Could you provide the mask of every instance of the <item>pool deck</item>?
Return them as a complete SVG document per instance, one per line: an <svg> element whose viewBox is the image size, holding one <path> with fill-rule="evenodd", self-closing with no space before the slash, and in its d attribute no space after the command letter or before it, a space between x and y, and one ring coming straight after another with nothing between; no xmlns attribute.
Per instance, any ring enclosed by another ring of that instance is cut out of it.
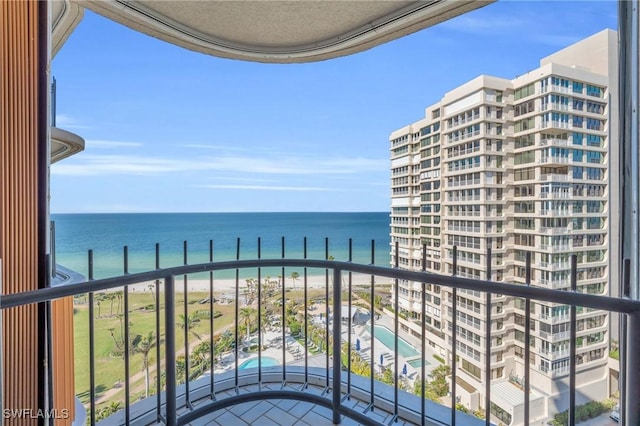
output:
<svg viewBox="0 0 640 426"><path fill-rule="evenodd" d="M412 365L421 359L421 343L418 339L400 330L399 336L419 353L415 356L404 356L398 353L398 371L401 372L405 364L407 369L406 379L412 384L421 374L421 367ZM371 356L370 321L365 324L353 325L351 331L351 342L353 347L360 338L360 355L366 362L371 362ZM282 333L278 331L270 331L263 334L263 343L266 347L262 352L262 356L275 359L281 366L283 362L282 341ZM373 345L376 368L380 371L384 368L393 368L396 361L392 350L376 338ZM286 341L285 356L287 365L303 364L305 351L303 346L290 336ZM232 351L224 356L214 373L223 373L234 369L236 365L235 355ZM431 371L440 364L433 356L437 353L427 345L424 356L426 361L425 372L427 378ZM379 319L375 319L375 326L382 326L390 330L394 330L394 319L386 315L382 315ZM252 359L257 359L257 353L247 353L240 351L237 363L239 365ZM345 342L348 338L347 325L343 323L343 330L342 337ZM317 358L321 361L324 355L313 355L309 352L309 359ZM380 354L384 362L380 365Z"/></svg>
<svg viewBox="0 0 640 426"><path fill-rule="evenodd" d="M357 338L360 339L361 346L360 355L369 362L371 361L371 352L370 323L363 325L357 325L352 328L352 344L355 344ZM390 349L375 337L373 346L374 352L375 364L379 366L380 355L382 354L384 362L383 368L394 368L395 361L392 348ZM415 367L409 363L421 360L420 354L406 357L398 354L398 369L400 373L406 363L407 369L407 378L411 384L421 375L421 366ZM425 375L428 376L431 371L440 364L433 356L437 354L432 348L426 345L424 357L426 362L425 367ZM415 349L419 354L421 351L421 342L416 338L400 330L398 335ZM383 326L389 330L394 330L394 319L383 314L380 318L375 320L374 326ZM343 339L347 338L346 331L343 335Z"/></svg>

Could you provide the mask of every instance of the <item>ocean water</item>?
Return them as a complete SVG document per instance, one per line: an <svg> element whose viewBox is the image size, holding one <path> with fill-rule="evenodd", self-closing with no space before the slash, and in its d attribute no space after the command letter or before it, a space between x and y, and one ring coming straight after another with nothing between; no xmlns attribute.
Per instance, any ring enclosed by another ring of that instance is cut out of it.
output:
<svg viewBox="0 0 640 426"><path fill-rule="evenodd" d="M352 238L353 262L371 263L371 245L373 240L375 247L375 265L389 266L389 212L373 212L369 213L147 213L131 214L52 214L56 232L56 262L86 276L88 272L87 252L91 249L94 253L94 278L100 278L121 275L123 271L123 247L128 245L130 273L155 270L155 244L160 243L160 268L184 265L184 241L187 241L187 264L209 262L209 241L213 240L214 260L231 260L236 258L237 239L240 238L240 259L253 259L257 257L259 236L261 240L261 258L281 258L281 239L285 237L285 256L291 258L303 258L303 240L307 236L307 257L311 259L325 259L325 238L329 238L329 255L338 260L348 260L348 241ZM222 278L232 278L234 271L219 271L216 276ZM269 275L276 276L281 272L277 269L273 271L263 270L263 276ZM256 276L254 271L243 271L241 277ZM287 276L296 269L287 268Z"/></svg>

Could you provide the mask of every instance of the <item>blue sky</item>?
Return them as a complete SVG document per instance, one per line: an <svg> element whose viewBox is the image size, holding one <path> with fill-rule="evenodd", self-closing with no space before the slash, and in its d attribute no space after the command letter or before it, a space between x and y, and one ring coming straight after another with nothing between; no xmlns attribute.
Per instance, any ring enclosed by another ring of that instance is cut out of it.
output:
<svg viewBox="0 0 640 426"><path fill-rule="evenodd" d="M89 11L54 59L52 69L57 81L57 126L81 135L86 141L86 151L51 166L51 209L53 213L97 212L388 211L390 206L388 137L391 132L423 117L425 107L437 101L444 93L483 73L510 79L538 66L540 58L605 28L617 29L616 1L592 2L501 1L450 21L356 55L317 63L289 65L260 64L222 59L192 52L135 32Z"/></svg>

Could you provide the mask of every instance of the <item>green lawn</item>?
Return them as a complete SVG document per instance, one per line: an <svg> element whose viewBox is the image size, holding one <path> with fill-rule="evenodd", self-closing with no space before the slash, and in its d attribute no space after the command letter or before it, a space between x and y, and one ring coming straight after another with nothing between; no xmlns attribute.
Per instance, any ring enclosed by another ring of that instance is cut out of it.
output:
<svg viewBox="0 0 640 426"><path fill-rule="evenodd" d="M111 301L101 301L100 316L94 320L95 368L95 380L97 397L114 387L118 382L124 383L125 378L123 357L113 355L116 345L111 333L120 341L123 321L116 315L119 303L115 302L111 311ZM75 392L83 403L89 403L89 330L88 303L74 305L74 344L75 366ZM139 334L145 337L149 331L155 331L155 311L143 309L154 302L150 292L129 294L129 327L130 339ZM233 323L234 305L216 305L214 309L223 315L214 319L214 327L216 331ZM209 304L196 303L209 295L206 293L193 292L188 295L188 311L190 315L198 311L209 313ZM132 353L130 357L130 377L143 371L143 356L139 353ZM193 326L193 332L204 338L210 334L208 318L203 318ZM160 319L161 360L164 356L165 351L164 336L164 307L161 299ZM176 351L184 350L184 330L176 325ZM180 293L176 295L176 322L179 322L178 316L184 313L184 297ZM140 393L136 388L144 387L144 374L141 379L131 384L133 397ZM156 347L150 353L150 365L154 366L156 362ZM110 400L124 401L124 390ZM150 384L153 388L156 373L150 371ZM191 333L188 338L190 344L199 340ZM94 313L97 317L98 310L96 305ZM119 312L123 312L122 305Z"/></svg>
<svg viewBox="0 0 640 426"><path fill-rule="evenodd" d="M122 340L124 320L120 314L124 311L123 303L116 300L102 300L98 309L96 295L94 312L95 376L97 398L121 383L120 391L103 403L98 404L98 410L110 402L124 402L124 358L115 354L116 344L112 335L118 340ZM85 297L76 300L74 307L74 333L75 385L76 393L82 403L89 404L89 328L88 305ZM156 306L152 295L149 291L129 293L129 331L131 340L137 335L146 336L148 332L156 330L156 319L155 310L144 308ZM143 355L139 353L130 353L130 377L142 372L138 380L131 380L131 402L144 395ZM222 315L214 319L215 335L234 323L235 305L231 304L225 305L215 304L214 310ZM184 297L182 293L176 293L176 352L180 351L184 352L184 331L179 325L180 321L179 316L184 314ZM208 314L211 305L197 303L209 296L208 292L189 292L188 297L188 315L198 312ZM192 331L207 341L210 334L208 317L203 317L194 326ZM161 292L160 323L160 339L161 361L163 361L166 347L164 343L164 300ZM156 350L154 346L149 355L150 371L150 388L154 388L156 377ZM301 285L294 289L289 289L285 296L287 300L293 300L302 304L304 295ZM313 288L308 290L309 304L314 300L324 302L324 289ZM280 313L280 308L276 306L281 299L281 293L277 293L266 300L265 305L275 309L276 313ZM189 343L200 342L194 334L189 333Z"/></svg>

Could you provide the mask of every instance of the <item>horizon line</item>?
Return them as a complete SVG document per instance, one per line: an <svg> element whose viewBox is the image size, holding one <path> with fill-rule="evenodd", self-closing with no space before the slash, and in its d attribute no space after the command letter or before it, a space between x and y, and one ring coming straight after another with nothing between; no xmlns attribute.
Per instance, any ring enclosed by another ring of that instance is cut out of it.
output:
<svg viewBox="0 0 640 426"><path fill-rule="evenodd" d="M354 214L363 213L390 213L390 209L389 211L159 211L155 212L151 211L129 212L125 211L119 212L51 212L50 215L66 215L93 214L283 214L281 213L289 214L293 213L297 214L312 213L327 213L331 214L342 213Z"/></svg>

